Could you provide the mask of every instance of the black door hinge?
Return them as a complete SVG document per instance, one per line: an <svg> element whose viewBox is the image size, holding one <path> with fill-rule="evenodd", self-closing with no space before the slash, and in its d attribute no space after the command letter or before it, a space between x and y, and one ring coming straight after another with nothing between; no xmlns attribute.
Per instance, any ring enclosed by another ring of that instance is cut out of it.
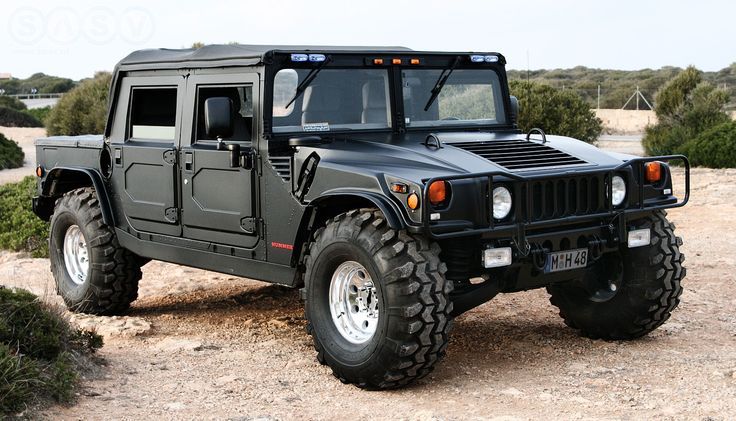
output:
<svg viewBox="0 0 736 421"><path fill-rule="evenodd" d="M165 209L165 219L170 222L175 223L177 222L179 217L178 214L178 208L172 207Z"/></svg>
<svg viewBox="0 0 736 421"><path fill-rule="evenodd" d="M168 150L163 153L163 161L170 165L174 165L176 163L177 157L176 150L172 149Z"/></svg>
<svg viewBox="0 0 736 421"><path fill-rule="evenodd" d="M241 218L240 223L241 229L247 234L253 235L261 233L263 230L263 220L259 218L251 217Z"/></svg>

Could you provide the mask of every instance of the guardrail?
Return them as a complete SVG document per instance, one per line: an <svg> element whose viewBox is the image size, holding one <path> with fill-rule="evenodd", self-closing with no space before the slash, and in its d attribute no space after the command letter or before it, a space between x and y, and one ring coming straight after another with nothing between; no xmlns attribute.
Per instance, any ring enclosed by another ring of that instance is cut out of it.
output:
<svg viewBox="0 0 736 421"><path fill-rule="evenodd" d="M16 98L20 100L27 99L53 99L60 98L65 94L61 93L38 93L36 94L1 94L4 96L12 97Z"/></svg>

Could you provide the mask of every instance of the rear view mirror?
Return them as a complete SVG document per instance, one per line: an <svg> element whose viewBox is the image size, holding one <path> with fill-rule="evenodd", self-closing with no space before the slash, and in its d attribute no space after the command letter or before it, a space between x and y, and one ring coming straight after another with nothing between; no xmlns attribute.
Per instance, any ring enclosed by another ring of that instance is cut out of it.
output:
<svg viewBox="0 0 736 421"><path fill-rule="evenodd" d="M220 140L224 138L230 138L233 134L233 104L231 99L227 97L213 97L206 100L204 106L205 129L208 137Z"/></svg>
<svg viewBox="0 0 736 421"><path fill-rule="evenodd" d="M511 112L511 118L513 123L516 123L518 119L519 113L519 103L517 97L513 96L510 96Z"/></svg>

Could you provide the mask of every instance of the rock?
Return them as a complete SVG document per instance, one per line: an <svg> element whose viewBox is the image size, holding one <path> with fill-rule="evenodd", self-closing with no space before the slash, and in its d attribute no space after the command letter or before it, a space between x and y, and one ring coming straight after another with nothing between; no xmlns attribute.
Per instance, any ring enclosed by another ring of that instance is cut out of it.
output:
<svg viewBox="0 0 736 421"><path fill-rule="evenodd" d="M512 387L504 390L500 392L502 394L512 396L520 396L524 394L523 392L517 389Z"/></svg>
<svg viewBox="0 0 736 421"><path fill-rule="evenodd" d="M168 411L179 411L185 409L185 404L181 402L172 402L164 405L164 409Z"/></svg>
<svg viewBox="0 0 736 421"><path fill-rule="evenodd" d="M152 325L147 321L138 317L98 316L83 314L71 314L70 319L71 323L81 329L93 331L101 335L106 338L119 336L122 337L132 337L141 335L150 331Z"/></svg>

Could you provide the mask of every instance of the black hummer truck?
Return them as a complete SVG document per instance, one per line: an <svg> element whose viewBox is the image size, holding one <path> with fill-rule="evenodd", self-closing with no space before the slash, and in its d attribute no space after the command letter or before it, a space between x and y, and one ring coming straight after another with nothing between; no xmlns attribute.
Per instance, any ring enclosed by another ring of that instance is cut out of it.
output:
<svg viewBox="0 0 736 421"><path fill-rule="evenodd" d="M400 387L428 374L445 352L453 318L499 294L546 287L566 324L591 338L630 339L645 335L665 322L680 300L684 255L663 210L684 205L689 197L689 166L683 155L641 158L606 152L572 138L545 135L539 128L523 134L514 123L520 106L509 94L502 54L420 52L396 47L210 46L194 50L145 50L132 53L117 65L111 85L108 120L103 136L51 137L37 140L38 196L33 199L34 212L50 222L50 263L59 294L73 311L109 315L124 313L136 298L143 263L155 259L301 288L308 324L320 362L329 365L341 381L372 389ZM681 197L675 197L668 162L677 160L685 166L685 185Z"/></svg>

